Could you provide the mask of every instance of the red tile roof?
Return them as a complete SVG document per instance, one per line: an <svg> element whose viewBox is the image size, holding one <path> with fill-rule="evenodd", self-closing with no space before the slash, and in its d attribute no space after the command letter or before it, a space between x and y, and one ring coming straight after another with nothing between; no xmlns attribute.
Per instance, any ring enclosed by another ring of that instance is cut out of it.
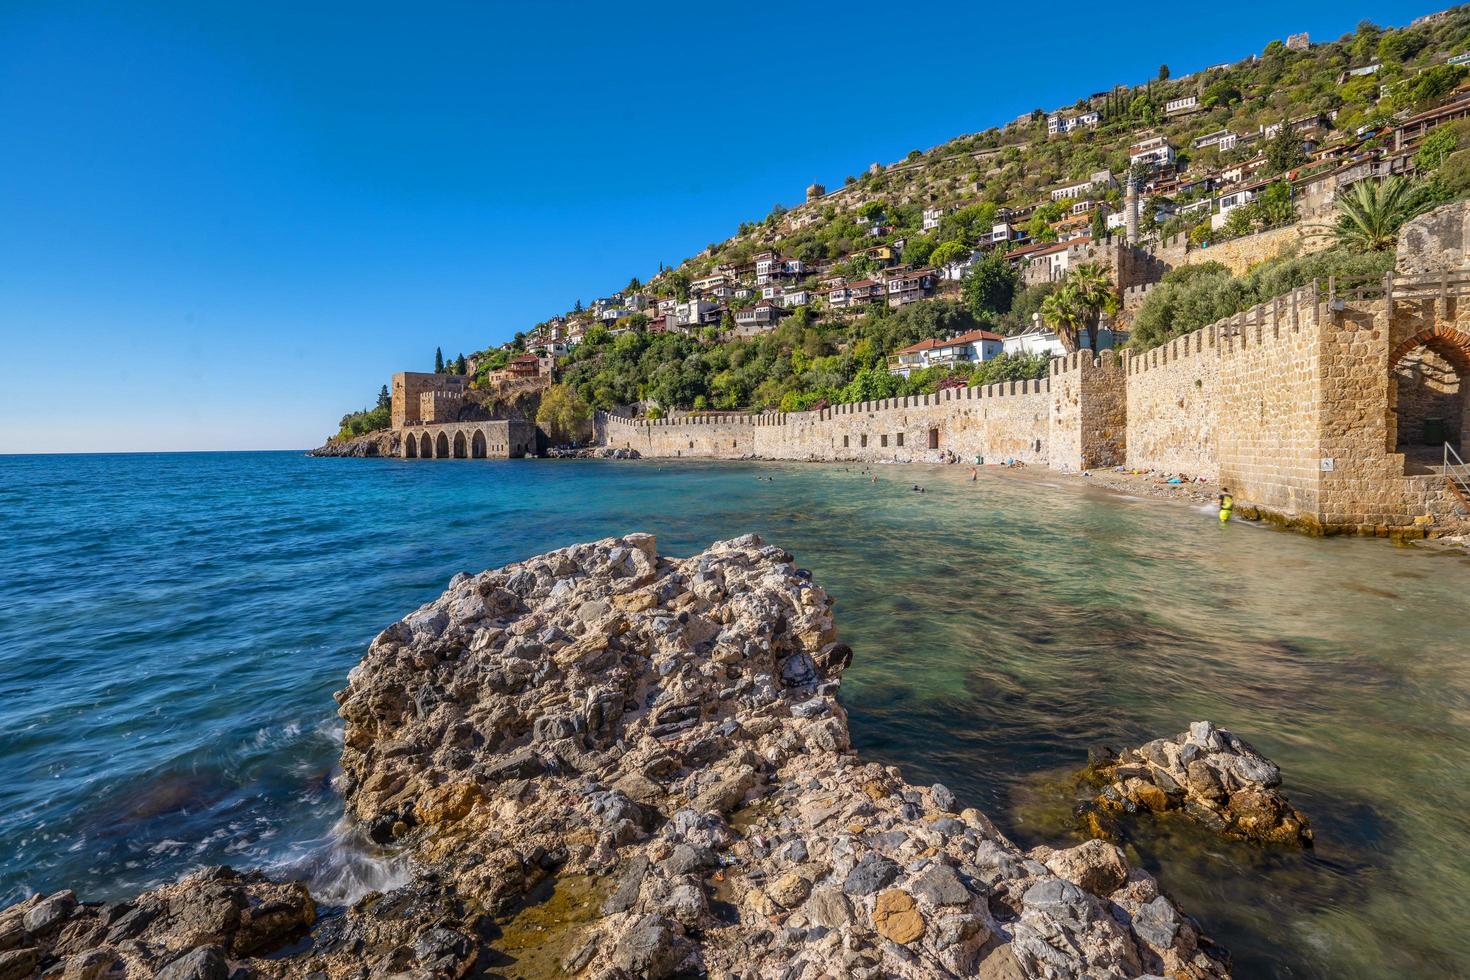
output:
<svg viewBox="0 0 1470 980"><path fill-rule="evenodd" d="M972 331L947 339L926 339L895 352L899 355L960 346L987 340L1000 341L1004 339L1000 335L982 329Z"/></svg>

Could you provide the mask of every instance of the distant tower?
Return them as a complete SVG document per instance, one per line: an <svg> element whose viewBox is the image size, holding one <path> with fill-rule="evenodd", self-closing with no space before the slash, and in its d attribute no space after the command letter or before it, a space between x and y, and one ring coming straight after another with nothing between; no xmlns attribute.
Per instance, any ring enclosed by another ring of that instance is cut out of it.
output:
<svg viewBox="0 0 1470 980"><path fill-rule="evenodd" d="M868 173L875 176L882 173L883 168L877 161L870 164L868 169Z"/></svg>
<svg viewBox="0 0 1470 980"><path fill-rule="evenodd" d="M813 183L807 187L805 196L808 202L817 200L824 196L826 192L824 185L817 183Z"/></svg>
<svg viewBox="0 0 1470 980"><path fill-rule="evenodd" d="M1139 203L1137 179L1136 174L1130 171L1127 182L1125 205L1126 238L1129 245L1137 244L1139 233Z"/></svg>

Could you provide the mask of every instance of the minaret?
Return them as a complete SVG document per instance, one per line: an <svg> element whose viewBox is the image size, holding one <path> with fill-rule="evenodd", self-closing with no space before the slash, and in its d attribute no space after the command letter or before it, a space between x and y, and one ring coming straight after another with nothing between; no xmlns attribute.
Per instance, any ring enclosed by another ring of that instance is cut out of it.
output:
<svg viewBox="0 0 1470 980"><path fill-rule="evenodd" d="M1135 173L1130 170L1126 184L1125 215L1127 244L1136 246L1138 239L1139 205L1137 179Z"/></svg>

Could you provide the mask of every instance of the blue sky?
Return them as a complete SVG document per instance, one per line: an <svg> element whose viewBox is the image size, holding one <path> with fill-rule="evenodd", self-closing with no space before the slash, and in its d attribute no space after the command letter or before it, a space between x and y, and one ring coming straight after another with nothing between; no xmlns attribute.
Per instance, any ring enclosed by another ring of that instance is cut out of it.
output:
<svg viewBox="0 0 1470 980"><path fill-rule="evenodd" d="M1435 4L1231 3L1228 16L1199 3L1099 18L1095 4L786 4L761 8L706 4L292 3L9 2L0 14L0 452L300 448L321 443L343 412L367 405L396 369L430 369L434 347L469 352L695 252L818 181L833 186L867 166L1122 82L1141 82L1166 61L1176 75L1246 55L1298 29L1324 40L1351 30L1359 18L1402 25Z"/></svg>

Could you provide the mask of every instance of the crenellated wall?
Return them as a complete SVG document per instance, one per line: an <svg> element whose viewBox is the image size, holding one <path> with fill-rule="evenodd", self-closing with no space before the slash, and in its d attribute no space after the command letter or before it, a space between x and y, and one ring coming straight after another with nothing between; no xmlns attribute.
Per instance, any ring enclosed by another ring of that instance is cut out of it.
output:
<svg viewBox="0 0 1470 980"><path fill-rule="evenodd" d="M743 458L879 462L936 461L953 452L962 462L1018 460L1065 470L1095 469L1119 464L1216 480L1245 505L1311 530L1377 532L1425 522L1427 513L1454 522L1459 504L1433 479L1406 475L1405 458L1393 452L1393 367L1415 344L1428 343L1458 366L1470 365L1470 305L1453 297L1419 301L1376 298L1337 302L1316 282L1139 355L1084 352L1054 359L1047 378L832 407L815 412L694 417L647 422L605 416L599 424L603 442L654 457ZM1420 286L1411 282L1401 288L1407 296Z"/></svg>
<svg viewBox="0 0 1470 980"><path fill-rule="evenodd" d="M1130 356L1127 362L1126 406L1127 452L1129 466L1175 472L1214 479L1218 474L1219 458L1216 442L1216 399L1219 378L1218 331L1211 327L1180 337L1140 355Z"/></svg>

